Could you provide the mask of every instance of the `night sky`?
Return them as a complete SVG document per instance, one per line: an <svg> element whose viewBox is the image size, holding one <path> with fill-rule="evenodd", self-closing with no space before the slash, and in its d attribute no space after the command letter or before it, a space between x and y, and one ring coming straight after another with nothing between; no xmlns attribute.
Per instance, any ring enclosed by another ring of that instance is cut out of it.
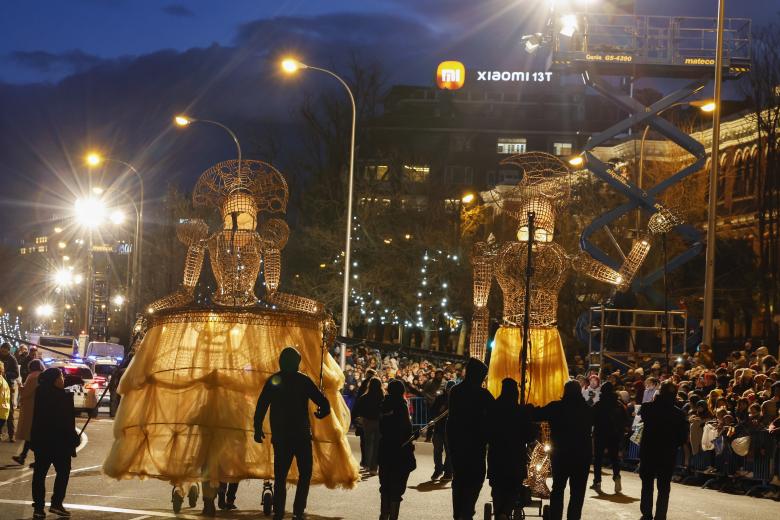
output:
<svg viewBox="0 0 780 520"><path fill-rule="evenodd" d="M381 64L387 83L432 84L436 64L446 58L493 66L524 65L529 58L521 49L520 36L538 30L546 12L544 0L194 0L177 2L148 0L4 0L0 9L0 162L2 238L20 221L42 219L52 208L40 208L41 202L57 198L66 206L79 188L81 152L95 145L144 169L152 182L180 181L184 186L211 163L230 155L230 142L214 129L190 129L185 136L171 128L170 115L183 110L204 118L217 118L235 126L240 135L251 125L282 129L305 94L336 87L321 77L284 78L276 68L280 57L291 52L303 60L344 72L351 59ZM638 0L638 13L715 16L716 0ZM727 16L751 17L757 24L779 19L780 0L728 0ZM581 6L590 0L571 0Z"/></svg>

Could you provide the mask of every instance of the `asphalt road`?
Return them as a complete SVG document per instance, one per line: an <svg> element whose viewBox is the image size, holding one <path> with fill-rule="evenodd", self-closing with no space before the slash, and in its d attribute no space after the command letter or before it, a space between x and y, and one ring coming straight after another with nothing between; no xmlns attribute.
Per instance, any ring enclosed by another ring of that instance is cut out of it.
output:
<svg viewBox="0 0 780 520"><path fill-rule="evenodd" d="M72 510L74 519L101 519L142 520L158 518L174 518L170 502L170 487L163 482L150 480L115 481L102 475L101 466L112 440L112 420L103 414L87 428L88 440L74 460L65 506ZM780 506L776 501L738 496L673 483L669 520L754 520L779 518ZM309 499L308 517L312 520L362 520L379 517L378 478L373 477L360 482L355 490L347 491L332 491L320 486L312 488ZM451 519L451 492L449 484L431 483L428 478L433 469L430 443L419 443L416 448L418 468L411 476L401 511L401 519ZM31 470L15 465L9 457L21 448L20 443L1 442L0 447L0 520L29 519L32 515L30 487ZM604 494L600 495L588 489L583 520L635 520L639 518L639 480L635 474L625 473L623 479L623 495L611 495L611 480L606 476L604 483ZM253 481L240 484L236 503L241 509L232 513L220 512L217 517L238 519L263 518L260 512L261 483ZM201 503L195 508L187 508L187 503L178 518L199 518ZM486 484L478 505L480 519L483 504L489 500L489 488ZM352 448L357 451L357 438L351 437ZM47 483L50 494L53 476L53 469ZM292 493L288 493L288 507L291 507Z"/></svg>

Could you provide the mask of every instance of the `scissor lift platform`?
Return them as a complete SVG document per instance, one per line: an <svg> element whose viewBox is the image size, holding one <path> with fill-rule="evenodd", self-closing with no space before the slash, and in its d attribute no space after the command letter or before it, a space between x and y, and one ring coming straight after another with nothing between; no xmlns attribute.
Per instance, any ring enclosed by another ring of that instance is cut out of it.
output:
<svg viewBox="0 0 780 520"><path fill-rule="evenodd" d="M697 78L710 73L715 64L717 25L716 18L582 13L552 20L552 71L590 71L603 75L625 76L629 69L636 76ZM750 70L751 56L751 19L727 17L724 21L723 70L725 76L735 77Z"/></svg>

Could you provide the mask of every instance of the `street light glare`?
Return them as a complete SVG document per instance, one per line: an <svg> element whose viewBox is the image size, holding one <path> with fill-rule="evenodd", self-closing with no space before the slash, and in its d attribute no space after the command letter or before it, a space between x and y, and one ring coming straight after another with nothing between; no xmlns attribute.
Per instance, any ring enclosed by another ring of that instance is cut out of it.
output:
<svg viewBox="0 0 780 520"><path fill-rule="evenodd" d="M64 268L62 268L57 270L54 274L54 282L56 286L61 287L65 287L71 285L73 282L73 276L71 271Z"/></svg>
<svg viewBox="0 0 780 520"><path fill-rule="evenodd" d="M584 160L582 156L575 156L568 161L571 166L579 167L580 166L584 163Z"/></svg>
<svg viewBox="0 0 780 520"><path fill-rule="evenodd" d="M120 210L114 210L111 214L109 218L112 223L116 225L120 225L125 222L126 218L126 215Z"/></svg>
<svg viewBox="0 0 780 520"><path fill-rule="evenodd" d="M577 16L573 14L570 14L562 16L561 21L562 29L560 30L560 34L570 38L578 29L578 25Z"/></svg>
<svg viewBox="0 0 780 520"><path fill-rule="evenodd" d="M476 196L472 193L467 193L462 197L462 201L464 204L468 204L474 201L475 197Z"/></svg>
<svg viewBox="0 0 780 520"><path fill-rule="evenodd" d="M78 198L74 206L74 211L76 219L82 226L90 228L95 227L103 220L106 210L104 203L99 199L94 197Z"/></svg>
<svg viewBox="0 0 780 520"><path fill-rule="evenodd" d="M51 317L54 311L52 305L48 304L40 304L36 309L36 315L43 318L47 318Z"/></svg>
<svg viewBox="0 0 780 520"><path fill-rule="evenodd" d="M189 118L185 116L181 115L177 115L174 119L175 124L180 127L185 127L191 124L192 120Z"/></svg>
<svg viewBox="0 0 780 520"><path fill-rule="evenodd" d="M118 307L123 305L125 301L124 295L118 294L116 295L115 295L113 299L113 303Z"/></svg>
<svg viewBox="0 0 780 520"><path fill-rule="evenodd" d="M85 158L85 162L90 166L99 166L103 161L103 157L99 154L95 152L89 152Z"/></svg>
<svg viewBox="0 0 780 520"><path fill-rule="evenodd" d="M299 61L292 58L286 58L281 62L281 66L283 70L287 73L291 74L297 72L299 69L304 68L304 65Z"/></svg>

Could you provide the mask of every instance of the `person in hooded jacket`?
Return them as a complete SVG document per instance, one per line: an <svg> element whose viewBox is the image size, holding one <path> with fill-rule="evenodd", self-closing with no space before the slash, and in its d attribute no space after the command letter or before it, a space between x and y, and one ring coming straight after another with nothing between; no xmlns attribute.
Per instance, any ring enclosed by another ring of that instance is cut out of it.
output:
<svg viewBox="0 0 780 520"><path fill-rule="evenodd" d="M403 382L393 378L388 384L388 393L384 398L381 404L379 454L379 471L381 506L380 511L380 520L398 520L401 501L407 485L409 475L416 467L413 442L409 442L413 433L408 404L404 397L405 387Z"/></svg>
<svg viewBox="0 0 780 520"><path fill-rule="evenodd" d="M620 472L620 463L619 452L621 444L626 434L631 422L626 408L618 397L611 382L607 382L602 385L599 401L593 406L594 418L594 478L591 488L601 492L601 474L604 451L608 454L612 466L614 486L616 495L622 491Z"/></svg>
<svg viewBox="0 0 780 520"><path fill-rule="evenodd" d="M528 446L534 438L535 429L530 417L529 410L519 404L519 390L517 381L506 377L502 382L502 392L491 407L488 419L488 442L487 471L496 519L508 519L519 499L523 483L527 475L528 457Z"/></svg>
<svg viewBox="0 0 780 520"><path fill-rule="evenodd" d="M445 415L437 421L433 427L433 433L432 440L433 446L434 472L431 477L431 480L435 480L441 477L445 480L451 480L452 476L451 459L450 461L449 451L446 440L446 435L447 415ZM455 381L448 381L445 385L443 392L436 397L431 407L431 420L439 417L448 411L450 390L455 386Z"/></svg>
<svg viewBox="0 0 780 520"><path fill-rule="evenodd" d="M36 392L31 431L31 448L35 453L35 463L32 481L32 489L34 513L33 518L45 518L45 480L50 466L54 466L56 473L51 501L50 512L61 517L69 517L71 513L63 507L71 466L71 458L76 455L76 448L79 443L79 437L75 429L75 416L73 395L64 390L64 377L58 368L49 368L38 376L38 388Z"/></svg>
<svg viewBox="0 0 780 520"><path fill-rule="evenodd" d="M671 483L678 448L689 439L689 423L681 409L675 405L676 387L672 382L665 382L661 386L655 401L643 404L639 412L644 426L640 447L640 476L642 484L640 508L643 520L665 520L667 514ZM653 507L654 483L658 488L658 496L656 502L655 515L653 515Z"/></svg>
<svg viewBox="0 0 780 520"><path fill-rule="evenodd" d="M553 484L550 500L550 520L560 520L563 516L564 492L568 481L570 489L570 497L567 513L567 520L580 520L592 454L592 441L591 432L593 424L593 410L582 397L580 384L573 379L565 384L562 399L548 404L541 408L534 408L532 415L536 421L549 421L552 448L551 465Z"/></svg>
<svg viewBox="0 0 780 520"><path fill-rule="evenodd" d="M452 488L453 516L455 520L469 520L473 518L477 501L486 475L487 417L494 400L489 391L482 386L487 374L487 366L476 358L470 358L466 366L464 379L450 390L448 421L446 428L446 436L452 460L453 474Z"/></svg>
<svg viewBox="0 0 780 520"><path fill-rule="evenodd" d="M258 400L254 417L255 442L262 443L265 436L262 428L266 414L270 407L270 420L274 458L274 520L283 519L286 500L286 482L293 457L295 457L299 475L293 507L293 520L302 520L306 506L313 465L312 452L312 438L308 402L313 401L318 408L314 415L320 420L330 414L330 405L326 398L309 377L298 371L301 359L299 352L294 347L287 347L281 351L279 359L280 371L270 376L263 388Z"/></svg>

